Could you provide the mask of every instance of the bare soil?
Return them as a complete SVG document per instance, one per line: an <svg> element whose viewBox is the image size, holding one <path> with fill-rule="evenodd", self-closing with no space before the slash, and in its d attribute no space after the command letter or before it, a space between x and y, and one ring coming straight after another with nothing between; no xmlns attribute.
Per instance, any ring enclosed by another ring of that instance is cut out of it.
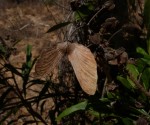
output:
<svg viewBox="0 0 150 125"><path fill-rule="evenodd" d="M59 22L63 19L63 15L61 11L58 6L55 6L51 4L47 5L43 4L42 2L32 1L28 1L17 4L13 1L9 0L10 1L1 0L0 7L0 38L1 36L10 47L12 45L14 41L21 41L15 45L16 50L17 48L17 53L13 55L10 56L9 60L11 64L17 67L21 67L24 62L25 62L26 56L26 48L28 44L33 46L32 47L32 53L33 59L37 57L41 52L43 48L48 46L52 43L58 41L58 38L56 33L46 33L47 30L57 22ZM22 125L25 120L26 122L26 119L18 119L19 114L25 115L29 115L26 109L23 106L17 114L13 115L9 118L8 118L5 123L3 123L7 125L10 120L13 119L17 120L17 122L15 122L15 125ZM45 112L44 112L43 116L45 119L48 113L48 109L52 107L53 106L53 102L51 99L47 99L45 109L44 108ZM35 96L37 94L32 91L27 93L27 98L28 98ZM32 90L40 91L41 90L41 86L32 86ZM21 78L17 77L17 82L22 88L22 83ZM31 74L31 75L34 74L34 68ZM50 121L48 121L49 123L50 125ZM43 125L41 124L39 123L39 125ZM55 17L55 22L54 20Z"/></svg>

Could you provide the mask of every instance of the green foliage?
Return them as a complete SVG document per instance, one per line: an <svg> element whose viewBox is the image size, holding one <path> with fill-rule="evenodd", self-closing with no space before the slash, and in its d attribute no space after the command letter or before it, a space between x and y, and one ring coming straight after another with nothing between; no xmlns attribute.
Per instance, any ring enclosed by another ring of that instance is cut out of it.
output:
<svg viewBox="0 0 150 125"><path fill-rule="evenodd" d="M0 53L4 53L2 54L6 53L6 50L2 44L0 44Z"/></svg>
<svg viewBox="0 0 150 125"><path fill-rule="evenodd" d="M123 77L119 76L117 78L123 85L125 87L130 90L133 89L133 88L134 84L133 86L131 81L128 81L130 80Z"/></svg>
<svg viewBox="0 0 150 125"><path fill-rule="evenodd" d="M23 85L23 90L25 97L26 95L26 86L28 83L29 78L32 67L33 67L36 60L35 58L32 62L32 53L31 52L32 46L28 45L26 51L26 61L22 66L22 71Z"/></svg>
<svg viewBox="0 0 150 125"><path fill-rule="evenodd" d="M93 12L94 8L94 6L92 2L88 2L86 3L80 7L75 11L74 17L76 21L79 21L86 20L86 17L87 19L89 15Z"/></svg>
<svg viewBox="0 0 150 125"><path fill-rule="evenodd" d="M70 115L72 113L76 112L80 110L85 110L87 105L87 101L85 101L80 103L79 103L70 107L65 110L60 114L59 115L56 119L58 121L59 121L64 117Z"/></svg>

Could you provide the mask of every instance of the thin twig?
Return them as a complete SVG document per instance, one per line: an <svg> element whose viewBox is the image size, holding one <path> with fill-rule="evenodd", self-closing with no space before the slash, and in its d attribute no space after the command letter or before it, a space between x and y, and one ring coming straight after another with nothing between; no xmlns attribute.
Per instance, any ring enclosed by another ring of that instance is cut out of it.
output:
<svg viewBox="0 0 150 125"><path fill-rule="evenodd" d="M91 21L100 13L103 9L108 8L108 10L110 10L114 8L115 6L113 2L114 1L106 1L101 8L102 9L99 9L96 13L95 15L94 13L94 15L89 21L87 24L88 25L90 25Z"/></svg>
<svg viewBox="0 0 150 125"><path fill-rule="evenodd" d="M42 119L42 115L41 117L37 112L35 112L28 101L27 102L25 98L24 100L24 96L23 98L22 93L20 90L14 75L12 71L11 74L12 74L16 89L16 90L13 88L15 87L12 87L14 91L14 93L15 91L21 101L23 103L27 110L31 115L36 122L37 122L36 118L37 118L46 125L47 125L47 124L43 118Z"/></svg>
<svg viewBox="0 0 150 125"><path fill-rule="evenodd" d="M99 11L95 12L97 13L95 14L94 15L89 21L87 24L89 26L92 20L105 8L103 6Z"/></svg>
<svg viewBox="0 0 150 125"><path fill-rule="evenodd" d="M58 23L55 17L52 13L51 11L46 4L44 0L41 0L44 2L42 2L45 6L47 10L50 14L52 16L53 20L57 26ZM57 30L57 35L58 37L57 38L62 41L61 33L60 32L62 32L64 34L63 30L62 31L61 29L59 33Z"/></svg>
<svg viewBox="0 0 150 125"><path fill-rule="evenodd" d="M140 8L141 13L143 13L143 10L142 7L143 9L142 4L141 0L137 0L138 3Z"/></svg>
<svg viewBox="0 0 150 125"><path fill-rule="evenodd" d="M54 2L57 6L61 7L67 11L69 11L71 10L65 7L66 6L61 5L54 0L55 1L51 1Z"/></svg>
<svg viewBox="0 0 150 125"><path fill-rule="evenodd" d="M103 98L105 94L106 90L106 86L108 82L108 80L106 76L105 80L102 92L102 94L101 98Z"/></svg>
<svg viewBox="0 0 150 125"><path fill-rule="evenodd" d="M30 25L29 23L25 25L18 29L21 30L22 30Z"/></svg>
<svg viewBox="0 0 150 125"><path fill-rule="evenodd" d="M122 31L122 29L120 29L114 33L108 40L108 43L110 43L111 39L116 35Z"/></svg>
<svg viewBox="0 0 150 125"><path fill-rule="evenodd" d="M77 27L71 34L69 37L70 40L72 36L77 30L78 30L84 26L85 25L80 25L82 26Z"/></svg>
<svg viewBox="0 0 150 125"><path fill-rule="evenodd" d="M65 97L63 98L71 97L72 98L76 95L65 93L48 93L50 94L45 94L42 98L41 96L41 100L39 101L41 101L48 98L59 97ZM9 110L16 107L17 104L17 107L21 107L24 106L23 102L21 101L17 101L19 102L10 103L5 105L5 107L3 107L3 110L6 110L4 111ZM39 96L34 96L36 97L30 97L32 98L25 99L28 103L32 103L37 102ZM78 96L81 98L83 98L83 96Z"/></svg>

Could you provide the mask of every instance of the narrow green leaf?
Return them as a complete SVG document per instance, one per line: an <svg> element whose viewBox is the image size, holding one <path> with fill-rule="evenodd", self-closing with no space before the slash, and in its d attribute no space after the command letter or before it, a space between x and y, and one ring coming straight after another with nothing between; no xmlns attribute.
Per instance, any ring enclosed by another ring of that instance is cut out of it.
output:
<svg viewBox="0 0 150 125"><path fill-rule="evenodd" d="M32 46L31 45L27 45L26 52L26 61L22 66L22 72L23 78L22 76L23 80L23 90L25 97L26 95L26 85L28 84L29 76L30 72L32 68L32 59L31 61L32 57L32 52L31 54Z"/></svg>
<svg viewBox="0 0 150 125"><path fill-rule="evenodd" d="M136 48L137 53L141 54L142 55L148 55L143 48L139 47Z"/></svg>
<svg viewBox="0 0 150 125"><path fill-rule="evenodd" d="M127 78L128 81L132 87L132 88L136 89L134 88L137 88L135 84L129 77L128 75Z"/></svg>
<svg viewBox="0 0 150 125"><path fill-rule="evenodd" d="M128 80L120 76L117 76L117 79L121 82L124 87L126 87L126 88L131 90L132 88L132 86Z"/></svg>
<svg viewBox="0 0 150 125"><path fill-rule="evenodd" d="M62 22L64 23L60 23L50 28L46 33L49 33L59 29L71 23L72 22Z"/></svg>
<svg viewBox="0 0 150 125"><path fill-rule="evenodd" d="M126 67L128 71L132 74L135 79L137 80L138 75L139 77L139 72L136 66L132 64L127 64L127 67Z"/></svg>
<svg viewBox="0 0 150 125"><path fill-rule="evenodd" d="M5 47L1 44L0 45L0 53L4 53L2 54L6 53L6 51Z"/></svg>
<svg viewBox="0 0 150 125"><path fill-rule="evenodd" d="M134 111L134 113L138 118L139 115L143 116L141 115L148 117L146 118L150 118L150 116L148 112L147 112L143 109L138 109L134 107L130 108L130 109L133 113Z"/></svg>
<svg viewBox="0 0 150 125"><path fill-rule="evenodd" d="M114 99L115 98L115 94L111 92L107 92L107 95L108 99Z"/></svg>
<svg viewBox="0 0 150 125"><path fill-rule="evenodd" d="M137 59L136 63L138 70L140 73L143 72L144 69L147 64L140 58L138 59Z"/></svg>
<svg viewBox="0 0 150 125"><path fill-rule="evenodd" d="M128 118L122 118L122 123L123 121L124 125L134 125L133 122L134 121Z"/></svg>
<svg viewBox="0 0 150 125"><path fill-rule="evenodd" d="M86 18L88 15L88 14L83 13L77 10L74 15L75 20L78 21L79 21Z"/></svg>
<svg viewBox="0 0 150 125"><path fill-rule="evenodd" d="M146 64L150 66L150 57L149 59L150 55L148 58L148 56L140 59L146 63Z"/></svg>
<svg viewBox="0 0 150 125"><path fill-rule="evenodd" d="M100 98L100 101L105 103L109 103L111 101L107 98Z"/></svg>
<svg viewBox="0 0 150 125"><path fill-rule="evenodd" d="M31 45L27 45L27 51L26 49L27 53L27 56L30 56L31 54L32 46Z"/></svg>
<svg viewBox="0 0 150 125"><path fill-rule="evenodd" d="M75 12L74 17L76 21L82 20L86 20L88 18L86 17L90 17L88 16L93 12L94 8L93 1L91 1L93 2L89 1L87 2L83 5L80 6Z"/></svg>
<svg viewBox="0 0 150 125"><path fill-rule="evenodd" d="M99 118L100 117L100 113L91 109L87 111L89 112L88 113L94 116L95 117Z"/></svg>
<svg viewBox="0 0 150 125"><path fill-rule="evenodd" d="M93 4L93 0L92 2L90 1L85 4L88 8L88 10L93 11L95 9Z"/></svg>
<svg viewBox="0 0 150 125"><path fill-rule="evenodd" d="M68 108L63 111L56 119L56 121L60 121L63 117L68 116L70 114L80 110L85 110L85 109L87 106L88 102L86 101L79 103Z"/></svg>
<svg viewBox="0 0 150 125"><path fill-rule="evenodd" d="M150 68L146 68L142 74L141 78L142 78L144 88L147 90L150 88L150 78L148 74L150 74Z"/></svg>
<svg viewBox="0 0 150 125"><path fill-rule="evenodd" d="M139 112L143 115L148 116L146 117L150 118L149 112L148 114L144 109L138 109Z"/></svg>

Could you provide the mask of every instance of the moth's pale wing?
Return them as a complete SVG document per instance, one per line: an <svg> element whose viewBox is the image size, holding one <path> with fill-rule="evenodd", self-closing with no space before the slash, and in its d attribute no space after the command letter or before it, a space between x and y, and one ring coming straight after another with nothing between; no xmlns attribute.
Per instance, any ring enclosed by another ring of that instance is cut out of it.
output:
<svg viewBox="0 0 150 125"><path fill-rule="evenodd" d="M90 95L94 95L96 91L97 85L97 66L94 56L88 48L80 44L74 43L73 43L68 46L69 52L68 57L70 62L73 67L75 73L80 85L84 92L85 92ZM69 49L70 48L72 49Z"/></svg>
<svg viewBox="0 0 150 125"><path fill-rule="evenodd" d="M54 69L59 63L63 55L63 53L57 48L48 48L50 49L45 49L41 54L39 58L36 63L35 67L35 71L37 76L42 76L47 75L53 71Z"/></svg>

